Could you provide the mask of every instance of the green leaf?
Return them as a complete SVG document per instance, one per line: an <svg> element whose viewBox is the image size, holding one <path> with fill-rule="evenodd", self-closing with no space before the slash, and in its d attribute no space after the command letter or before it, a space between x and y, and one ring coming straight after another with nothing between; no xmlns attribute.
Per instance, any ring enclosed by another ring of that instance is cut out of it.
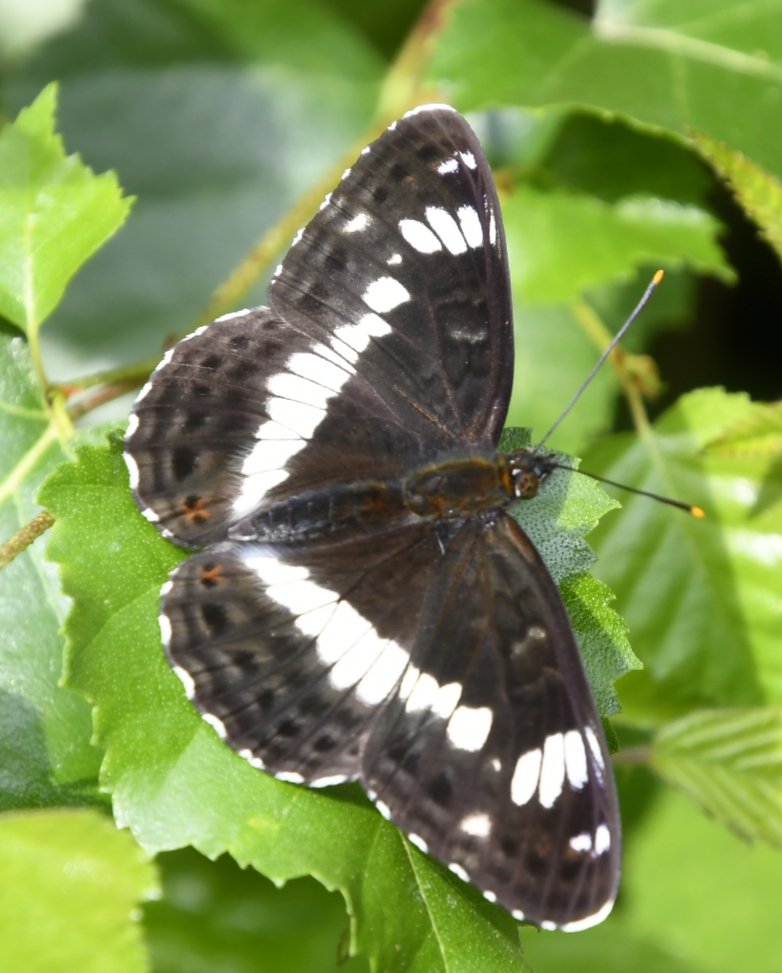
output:
<svg viewBox="0 0 782 973"><path fill-rule="evenodd" d="M257 5L148 0L98 0L87 5L82 21L44 47L12 76L7 86L9 103L21 105L53 77L61 78L61 128L68 144L76 146L94 168L118 168L124 187L139 197L128 225L78 275L44 336L49 374L68 378L144 360L160 352L167 336L189 332L215 289L302 194L334 166L366 128L376 104L383 64L369 42L319 3L297 0L294 11L288 0L267 0ZM266 276L276 260L270 253L250 295L237 298L245 306L264 302Z"/></svg>
<svg viewBox="0 0 782 973"><path fill-rule="evenodd" d="M695 710L680 720L665 726L657 733L652 750L651 766L670 783L685 793L709 814L745 838L761 840L782 848L782 707L765 707L740 710Z"/></svg>
<svg viewBox="0 0 782 973"><path fill-rule="evenodd" d="M0 209L4 217L0 229L0 313L28 332L35 332L59 302L69 281L82 265L124 222L131 200L123 199L115 175L96 176L75 156L66 156L60 137L54 131L56 87L50 84L31 106L20 113L17 121L0 131Z"/></svg>
<svg viewBox="0 0 782 973"><path fill-rule="evenodd" d="M609 588L586 572L595 562L595 554L584 539L606 513L619 506L595 481L568 470L556 470L548 478L537 497L514 504L512 512L541 555L561 591L579 641L585 665L600 713L607 718L620 710L614 685L621 676L641 665L629 645L625 623L609 604L615 599ZM529 438L525 430L505 429L499 448L509 450L526 446ZM558 458L563 464L574 461L561 454Z"/></svg>
<svg viewBox="0 0 782 973"><path fill-rule="evenodd" d="M455 6L438 40L427 80L464 110L499 104L541 108L576 106L678 134L684 140L693 129L737 147L773 174L782 174L782 142L767 136L777 127L781 53L777 39L782 6L777 0L750 8L733 0L636 3L599 2L592 20L562 6L538 0L468 0Z"/></svg>
<svg viewBox="0 0 782 973"><path fill-rule="evenodd" d="M585 462L589 468L620 482L700 505L707 513L701 521L641 497L627 496L622 514L604 520L593 536L598 555L597 573L616 591L618 605L628 623L633 646L647 669L622 681L622 698L628 718L660 721L668 714L679 715L696 706L744 706L782 702L782 681L777 658L782 614L778 593L782 588L782 563L777 552L782 529L782 488L774 458L703 454L704 446L765 410L741 395L728 395L720 390L706 390L684 397L644 437L618 436L598 446Z"/></svg>
<svg viewBox="0 0 782 973"><path fill-rule="evenodd" d="M117 831L112 822L96 812L85 810L51 810L34 812L14 812L0 816L0 867L4 880L0 888L0 951L6 971L39 971L78 970L82 973L141 973L148 969L138 918L138 904L157 893L155 871L128 834Z"/></svg>
<svg viewBox="0 0 782 973"><path fill-rule="evenodd" d="M381 970L434 971L519 970L521 963L516 926L509 916L420 852L374 810L358 788L346 786L319 792L280 782L256 770L222 744L211 727L197 716L163 656L157 624L160 586L182 555L139 516L129 492L119 441L111 449L79 448L77 461L55 471L42 492L42 499L58 520L51 533L50 556L60 564L63 587L74 603L65 631L69 639L69 683L94 703L96 735L107 751L101 782L111 791L115 815L150 852L192 845L211 858L228 851L241 866L251 865L277 883L306 874L343 894L354 922L350 949L367 956Z"/></svg>
<svg viewBox="0 0 782 973"><path fill-rule="evenodd" d="M719 223L703 210L660 199L628 198L609 204L595 198L571 193L541 193L531 188L518 187L503 203L515 293L526 303L577 301L585 291L611 281L626 280L638 267L663 264L670 267L685 264L703 273L712 273L730 281L733 277L716 242Z"/></svg>
<svg viewBox="0 0 782 973"><path fill-rule="evenodd" d="M301 973L358 973L368 968L362 959L345 960L339 943L348 926L342 899L310 879L293 880L279 890L252 869L242 869L226 855L212 862L190 849L158 855L156 862L162 881L162 897L145 905L144 926L153 969L174 973L208 973L224 969L236 973L259 973L259 957L263 957L263 970L295 971Z"/></svg>
<svg viewBox="0 0 782 973"><path fill-rule="evenodd" d="M18 556L2 572L0 580L0 616L5 634L0 661L0 809L77 802L94 798L100 754L90 745L91 723L89 708L78 694L60 685L63 647L60 630L70 605L61 592L55 567L46 561L41 540ZM61 442L34 379L27 346L21 338L0 334L0 494L0 539L8 541L40 511L35 496L42 479L66 458L68 446Z"/></svg>

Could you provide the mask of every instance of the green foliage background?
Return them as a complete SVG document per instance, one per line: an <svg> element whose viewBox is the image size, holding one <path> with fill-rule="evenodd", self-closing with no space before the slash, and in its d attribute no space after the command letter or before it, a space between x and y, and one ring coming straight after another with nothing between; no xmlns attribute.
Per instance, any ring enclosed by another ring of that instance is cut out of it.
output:
<svg viewBox="0 0 782 973"><path fill-rule="evenodd" d="M0 4L0 539L0 621L0 970L130 971L560 971L727 973L735 969L782 972L777 944L782 880L782 415L780 407L782 200L782 0L600 0L594 8L545 0L363 3L292 0L71 0L47 13L34 4ZM132 397L170 338L232 307L262 302L270 269L346 164L391 119L425 100L450 101L473 121L496 169L509 243L517 324L517 369L510 423L542 431L550 426L658 265L667 279L627 342L629 353L602 373L552 442L597 473L703 506L702 522L641 498L622 496L622 511L584 478L558 476L522 516L564 591L603 714L612 717L625 838L624 884L616 910L602 926L573 936L525 929L410 845L352 786L315 793L266 778L229 752L191 710L162 655L156 621L159 586L182 555L136 513L121 456L121 429Z"/></svg>

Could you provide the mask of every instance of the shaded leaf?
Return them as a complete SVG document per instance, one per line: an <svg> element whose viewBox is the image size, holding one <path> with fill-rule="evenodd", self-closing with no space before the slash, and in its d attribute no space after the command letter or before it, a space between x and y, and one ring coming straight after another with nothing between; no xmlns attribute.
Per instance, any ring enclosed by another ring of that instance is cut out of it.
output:
<svg viewBox="0 0 782 973"><path fill-rule="evenodd" d="M70 604L61 592L55 567L45 560L45 543L41 538L4 568L0 577L0 615L4 633L0 655L0 809L78 802L95 799L99 753L90 743L91 723L89 708L78 694L61 686L63 644L60 631ZM26 344L20 337L0 336L0 538L6 542L40 512L35 496L42 480L68 456L68 444L61 441L35 381Z"/></svg>
<svg viewBox="0 0 782 973"><path fill-rule="evenodd" d="M782 260L782 186L780 180L749 160L740 152L725 143L696 132L693 137L698 150L728 184L742 207L757 225L763 235Z"/></svg>
<svg viewBox="0 0 782 973"><path fill-rule="evenodd" d="M361 959L346 960L341 955L340 939L347 929L347 919L340 896L328 893L313 880L302 879L289 882L281 890L251 869L242 870L226 855L212 863L191 849L159 855L155 861L161 877L162 893L160 900L147 903L144 912L144 926L153 969L174 973L211 973L218 969L238 973L259 973L259 957L263 957L262 970L302 973L357 973L368 968Z"/></svg>

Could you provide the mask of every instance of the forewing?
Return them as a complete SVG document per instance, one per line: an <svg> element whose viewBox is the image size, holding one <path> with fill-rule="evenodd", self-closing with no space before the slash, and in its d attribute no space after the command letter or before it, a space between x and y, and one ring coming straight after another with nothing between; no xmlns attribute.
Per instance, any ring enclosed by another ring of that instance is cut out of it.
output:
<svg viewBox="0 0 782 973"><path fill-rule="evenodd" d="M270 285L271 305L290 323L345 357L399 421L417 431L430 452L443 445L495 447L507 411L513 368L511 306L505 240L500 210L490 168L477 138L463 118L448 106L423 106L394 124L362 153L291 248ZM339 439L343 427L333 425L329 433ZM353 386L349 382L343 395L350 398Z"/></svg>
<svg viewBox="0 0 782 973"><path fill-rule="evenodd" d="M412 466L448 450L495 445L507 409L513 365L510 299L503 228L492 175L477 139L465 121L451 109L431 105L400 120L366 150L292 246L269 290L274 310L262 308L230 315L186 338L164 359L137 400L128 432L126 454L138 505L166 536L191 547L225 539L228 527L267 503L346 479L398 477Z"/></svg>

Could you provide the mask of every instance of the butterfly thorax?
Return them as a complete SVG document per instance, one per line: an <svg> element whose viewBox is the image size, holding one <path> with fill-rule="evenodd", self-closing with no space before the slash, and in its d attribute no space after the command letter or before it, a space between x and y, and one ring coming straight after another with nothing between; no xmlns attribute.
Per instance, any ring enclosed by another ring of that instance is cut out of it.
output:
<svg viewBox="0 0 782 973"><path fill-rule="evenodd" d="M528 499L536 495L540 484L550 471L550 463L530 450L519 450L509 454L473 452L467 455L443 458L415 469L404 477L385 479L370 479L330 484L270 503L232 528L232 539L280 543L338 537L341 533L385 531L418 521L458 520L503 509L515 499Z"/></svg>
<svg viewBox="0 0 782 973"><path fill-rule="evenodd" d="M532 450L519 450L509 454L471 455L427 465L406 478L404 482L404 500L407 508L419 516L427 519L460 518L503 508L516 499L528 499L536 495L540 484L550 471L550 463Z"/></svg>

